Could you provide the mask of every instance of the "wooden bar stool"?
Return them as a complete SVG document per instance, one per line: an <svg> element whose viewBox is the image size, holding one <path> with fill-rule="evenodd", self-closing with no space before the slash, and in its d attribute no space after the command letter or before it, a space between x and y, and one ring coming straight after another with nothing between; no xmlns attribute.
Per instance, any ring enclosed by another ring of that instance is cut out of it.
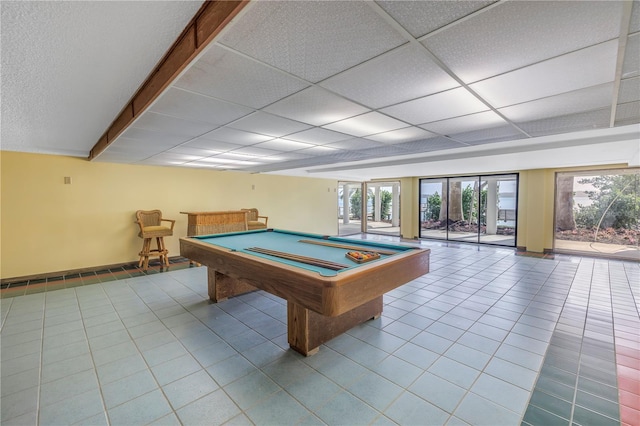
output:
<svg viewBox="0 0 640 426"><path fill-rule="evenodd" d="M162 265L169 266L168 255L168 251L165 246L164 241L164 236L172 236L175 220L165 219L162 218L162 212L159 210L152 210L148 211L142 210L137 210L136 215L137 223L140 229L138 236L143 239L143 244L142 249L139 254L140 258L138 266L142 266L144 271L148 270L149 256L158 256ZM151 249L152 238L156 238L157 249ZM170 227L162 225L162 222L171 222Z"/></svg>

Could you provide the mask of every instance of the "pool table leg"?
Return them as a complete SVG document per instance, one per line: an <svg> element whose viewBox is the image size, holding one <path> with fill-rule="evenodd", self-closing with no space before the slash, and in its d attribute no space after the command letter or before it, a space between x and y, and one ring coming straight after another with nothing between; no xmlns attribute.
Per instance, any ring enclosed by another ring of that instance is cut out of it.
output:
<svg viewBox="0 0 640 426"><path fill-rule="evenodd" d="M332 317L322 315L289 301L287 303L287 313L288 341L291 348L306 356L310 356L318 352L320 345L343 333L357 325L381 315L383 306L383 298L380 296L368 302L338 316Z"/></svg>
<svg viewBox="0 0 640 426"><path fill-rule="evenodd" d="M221 273L209 267L208 268L208 292L210 299L214 302L221 302L233 296L257 290L257 288L241 280L236 279Z"/></svg>

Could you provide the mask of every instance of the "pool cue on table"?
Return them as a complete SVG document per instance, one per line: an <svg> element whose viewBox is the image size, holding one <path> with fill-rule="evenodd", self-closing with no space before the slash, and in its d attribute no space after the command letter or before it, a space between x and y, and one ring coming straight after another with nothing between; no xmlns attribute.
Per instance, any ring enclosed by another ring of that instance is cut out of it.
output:
<svg viewBox="0 0 640 426"><path fill-rule="evenodd" d="M322 241L308 240L299 240L299 242L320 245L333 247L346 249L351 250L365 251L370 252L374 252L385 255L392 255L398 253L397 251L381 250L374 248L372 249L364 247L354 246L346 244L326 242Z"/></svg>
<svg viewBox="0 0 640 426"><path fill-rule="evenodd" d="M246 248L247 251L250 251L282 258L284 259L296 261L302 263L334 270L339 270L348 268L350 266L320 259L309 257L283 252L276 251L257 247L252 247L250 248Z"/></svg>

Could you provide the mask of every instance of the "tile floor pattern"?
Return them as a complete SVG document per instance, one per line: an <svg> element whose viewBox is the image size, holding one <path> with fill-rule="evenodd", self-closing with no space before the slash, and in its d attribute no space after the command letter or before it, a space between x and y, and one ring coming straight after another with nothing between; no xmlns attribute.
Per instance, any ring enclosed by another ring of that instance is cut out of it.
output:
<svg viewBox="0 0 640 426"><path fill-rule="evenodd" d="M50 291L42 291L1 299L1 424L6 425L279 424L344 424L459 425L638 424L640 403L640 315L640 263L562 256L554 259L515 255L512 249L422 243L431 249L431 272L385 295L383 317L360 325L322 346L318 354L306 358L288 349L286 333L286 302L260 290L215 305L208 302L205 267L170 268L169 272L144 274Z"/></svg>

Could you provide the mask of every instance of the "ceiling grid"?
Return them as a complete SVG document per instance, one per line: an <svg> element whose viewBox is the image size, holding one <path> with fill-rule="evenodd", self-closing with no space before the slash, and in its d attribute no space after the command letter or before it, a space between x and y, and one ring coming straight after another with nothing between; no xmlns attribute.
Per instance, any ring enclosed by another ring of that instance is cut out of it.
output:
<svg viewBox="0 0 640 426"><path fill-rule="evenodd" d="M556 138L559 144L584 132L627 126L634 128L620 134L623 139L637 134L640 110L640 7L637 1L407 1L253 1L249 2L151 104L94 161L188 167L261 173L317 175L323 170L345 169L358 162L379 171L409 156L414 159L465 150L470 153L501 146L549 146L548 138ZM21 144L19 128L31 117L24 107L19 118L3 100L2 139ZM2 3L3 38L17 39L5 22L10 17L18 28L20 14L34 6ZM13 103L18 103L12 66L3 59L3 94ZM184 23L197 7L184 5ZM167 12L181 8L180 2L166 2ZM74 5L64 5L64 17ZM93 134L105 131L93 125Z"/></svg>

